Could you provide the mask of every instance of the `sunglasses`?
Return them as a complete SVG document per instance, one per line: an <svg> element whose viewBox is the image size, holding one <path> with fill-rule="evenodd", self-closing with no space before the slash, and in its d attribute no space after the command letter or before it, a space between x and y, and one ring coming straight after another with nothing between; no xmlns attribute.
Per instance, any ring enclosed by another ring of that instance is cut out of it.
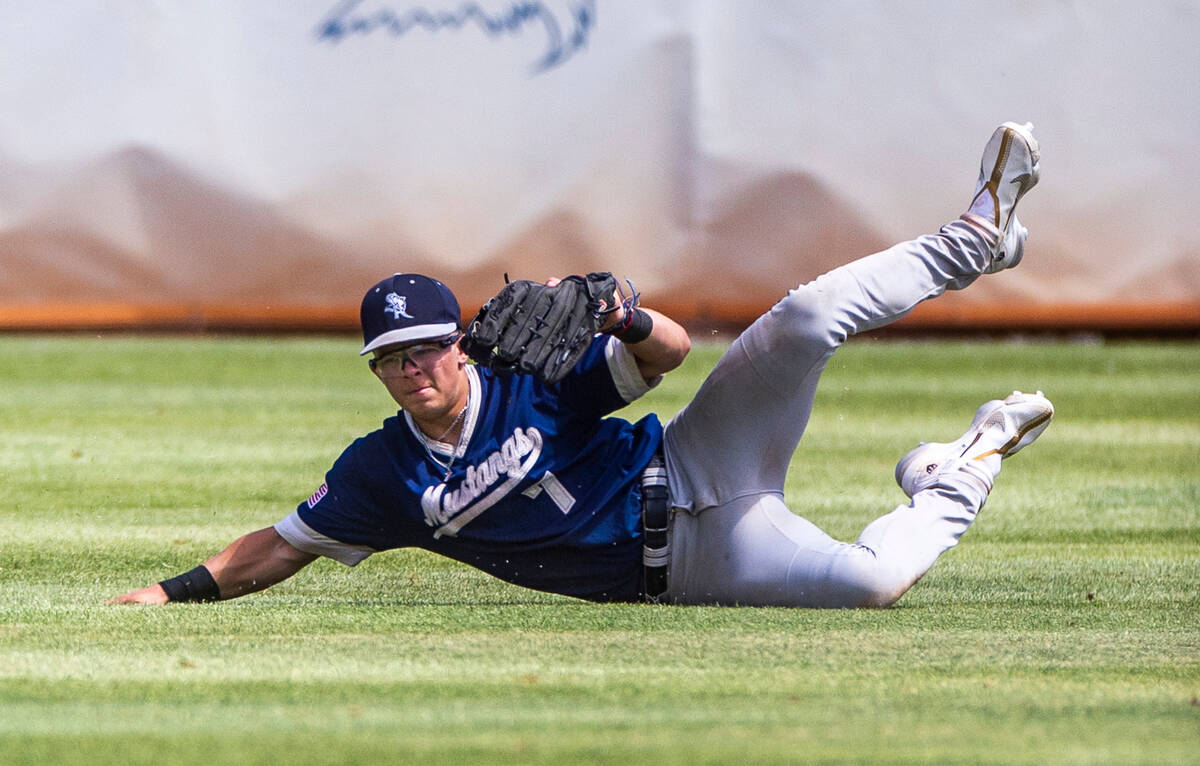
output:
<svg viewBox="0 0 1200 766"><path fill-rule="evenodd" d="M438 361L445 351L456 343L460 336L454 335L440 340L408 346L378 357L368 360L369 368L382 377L397 377L403 374L406 364L411 361L418 369L427 372Z"/></svg>

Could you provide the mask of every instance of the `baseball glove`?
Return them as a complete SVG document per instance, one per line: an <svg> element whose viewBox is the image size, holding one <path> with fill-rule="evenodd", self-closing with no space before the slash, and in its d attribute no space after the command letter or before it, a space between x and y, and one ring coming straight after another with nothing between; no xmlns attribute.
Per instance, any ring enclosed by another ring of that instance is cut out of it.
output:
<svg viewBox="0 0 1200 766"><path fill-rule="evenodd" d="M554 383L566 376L586 350L603 323L605 315L615 309L617 284L610 272L565 277L554 287L526 280L512 281L485 304L469 325L462 343L463 350L478 363L501 373L525 373L535 375L548 383Z"/></svg>

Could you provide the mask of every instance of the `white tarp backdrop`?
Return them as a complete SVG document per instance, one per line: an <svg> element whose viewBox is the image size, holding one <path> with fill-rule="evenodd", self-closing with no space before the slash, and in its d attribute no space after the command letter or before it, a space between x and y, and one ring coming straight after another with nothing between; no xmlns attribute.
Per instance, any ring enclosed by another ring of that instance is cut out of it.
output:
<svg viewBox="0 0 1200 766"><path fill-rule="evenodd" d="M744 318L764 309L788 287L845 261L937 227L962 212L974 188L980 151L996 123L1031 119L1043 146L1043 183L1022 203L1021 218L1033 232L1022 267L943 302L931 318L969 320L1017 311L1031 318L1200 323L1200 228L1195 224L1200 151L1200 3L1187 0L1039 2L1017 0L789 2L778 0L493 0L85 1L5 2L0 27L0 325L195 321L302 324L352 319L364 287L395 271L425 271L449 282L469 312L502 284L502 273L526 279L602 269L631 277L652 303L687 315Z"/></svg>

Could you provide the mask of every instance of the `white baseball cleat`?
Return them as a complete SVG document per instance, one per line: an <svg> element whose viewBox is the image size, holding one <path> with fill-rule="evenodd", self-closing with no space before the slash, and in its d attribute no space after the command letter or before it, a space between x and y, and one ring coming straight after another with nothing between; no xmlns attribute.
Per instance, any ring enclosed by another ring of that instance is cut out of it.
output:
<svg viewBox="0 0 1200 766"><path fill-rule="evenodd" d="M895 479L908 497L937 485L951 472L962 471L981 482L985 490L990 492L1001 461L1032 443L1047 428L1054 413L1053 404L1040 392L1029 394L1015 391L1005 399L989 401L979 408L967 432L955 443L923 443L904 456L895 467Z"/></svg>
<svg viewBox="0 0 1200 766"><path fill-rule="evenodd" d="M989 264L985 268L985 273L992 273L1015 266L1021 259L1027 231L1015 218L1015 208L1019 200L1038 183L1040 168L1040 152L1038 143L1032 134L1033 124L1006 122L997 128L986 146L981 161L981 171L972 203L962 217L996 234Z"/></svg>

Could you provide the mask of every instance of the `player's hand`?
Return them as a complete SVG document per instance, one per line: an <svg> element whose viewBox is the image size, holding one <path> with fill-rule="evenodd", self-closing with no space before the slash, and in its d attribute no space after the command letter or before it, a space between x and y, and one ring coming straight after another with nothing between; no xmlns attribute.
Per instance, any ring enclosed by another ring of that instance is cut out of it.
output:
<svg viewBox="0 0 1200 766"><path fill-rule="evenodd" d="M168 596L160 584L156 584L132 591L106 601L105 604L145 604L160 605L168 603Z"/></svg>

